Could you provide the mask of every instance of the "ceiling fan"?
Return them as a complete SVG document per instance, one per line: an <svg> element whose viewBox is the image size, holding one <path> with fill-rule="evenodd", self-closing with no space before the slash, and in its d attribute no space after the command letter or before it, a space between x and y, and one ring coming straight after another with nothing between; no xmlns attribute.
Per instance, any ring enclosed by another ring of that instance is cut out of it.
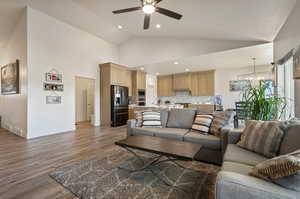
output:
<svg viewBox="0 0 300 199"><path fill-rule="evenodd" d="M124 9L113 11L114 14L118 14L135 11L141 10L145 13L144 24L144 29L149 29L150 23L150 18L152 13L156 12L169 17L179 20L183 17L179 14L175 12L156 6L163 0L140 0L141 2L141 6Z"/></svg>

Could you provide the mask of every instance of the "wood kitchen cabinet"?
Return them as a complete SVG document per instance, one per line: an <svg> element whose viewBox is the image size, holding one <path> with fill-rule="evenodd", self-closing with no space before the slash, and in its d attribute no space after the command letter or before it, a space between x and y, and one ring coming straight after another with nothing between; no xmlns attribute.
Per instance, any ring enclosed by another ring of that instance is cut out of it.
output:
<svg viewBox="0 0 300 199"><path fill-rule="evenodd" d="M138 101L138 91L141 90L146 90L146 73L142 71L132 71L132 98L135 102Z"/></svg>
<svg viewBox="0 0 300 199"><path fill-rule="evenodd" d="M131 76L132 71L131 71L126 67L119 65L111 63L108 63L108 67L110 68L110 81L111 85L116 85L128 87L129 92L129 96L133 95L132 94L132 74Z"/></svg>
<svg viewBox="0 0 300 199"><path fill-rule="evenodd" d="M215 87L214 83L215 79L215 71L203 71L201 72L195 72L191 74L191 90L192 96L213 96L215 95L215 91L214 87Z"/></svg>
<svg viewBox="0 0 300 199"><path fill-rule="evenodd" d="M178 74L174 74L173 77L173 88L175 91L178 90L190 90L191 88L191 73L180 73Z"/></svg>
<svg viewBox="0 0 300 199"><path fill-rule="evenodd" d="M174 96L173 81L173 75L165 75L163 76L158 76L157 81L157 93L159 97L163 97Z"/></svg>

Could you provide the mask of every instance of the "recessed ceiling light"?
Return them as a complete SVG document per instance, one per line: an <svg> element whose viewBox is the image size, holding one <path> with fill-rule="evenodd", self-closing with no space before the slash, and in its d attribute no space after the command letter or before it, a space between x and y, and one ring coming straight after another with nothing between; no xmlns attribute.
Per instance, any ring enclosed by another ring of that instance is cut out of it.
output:
<svg viewBox="0 0 300 199"><path fill-rule="evenodd" d="M139 68L143 71L146 69L143 67Z"/></svg>
<svg viewBox="0 0 300 199"><path fill-rule="evenodd" d="M161 28L161 25L160 24L156 24L156 28L159 28L157 29Z"/></svg>
<svg viewBox="0 0 300 199"><path fill-rule="evenodd" d="M191 70L187 68L186 67L185 71L188 72Z"/></svg>
<svg viewBox="0 0 300 199"><path fill-rule="evenodd" d="M118 25L117 28L121 30L122 28L123 30L123 26L122 25Z"/></svg>
<svg viewBox="0 0 300 199"><path fill-rule="evenodd" d="M178 65L180 63L178 62L174 62L175 65Z"/></svg>

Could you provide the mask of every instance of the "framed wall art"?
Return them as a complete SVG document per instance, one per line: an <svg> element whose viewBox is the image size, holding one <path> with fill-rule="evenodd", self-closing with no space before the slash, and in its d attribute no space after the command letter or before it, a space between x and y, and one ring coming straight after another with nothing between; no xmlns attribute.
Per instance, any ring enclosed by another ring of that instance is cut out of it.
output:
<svg viewBox="0 0 300 199"><path fill-rule="evenodd" d="M62 83L62 74L50 72L47 72L45 75L45 81L49 82L58 83Z"/></svg>
<svg viewBox="0 0 300 199"><path fill-rule="evenodd" d="M15 60L17 61L14 63L9 64L2 67L1 68L1 91L2 95L7 95L18 94L20 93L19 82L19 60Z"/></svg>
<svg viewBox="0 0 300 199"><path fill-rule="evenodd" d="M230 90L230 92L237 92L242 91L251 87L251 81L249 80L232 80L229 82L230 86L229 84Z"/></svg>
<svg viewBox="0 0 300 199"><path fill-rule="evenodd" d="M294 68L294 79L300 79L300 45L297 50L296 48L293 58Z"/></svg>
<svg viewBox="0 0 300 199"><path fill-rule="evenodd" d="M61 96L46 96L46 104L61 104Z"/></svg>
<svg viewBox="0 0 300 199"><path fill-rule="evenodd" d="M64 85L62 84L56 84L48 83L44 83L44 90L47 91L54 91L63 92L64 90Z"/></svg>

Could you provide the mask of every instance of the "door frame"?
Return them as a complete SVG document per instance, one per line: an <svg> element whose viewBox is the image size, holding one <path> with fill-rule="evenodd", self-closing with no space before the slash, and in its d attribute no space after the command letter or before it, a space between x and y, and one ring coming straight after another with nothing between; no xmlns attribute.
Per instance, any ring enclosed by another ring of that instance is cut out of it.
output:
<svg viewBox="0 0 300 199"><path fill-rule="evenodd" d="M75 98L74 96L75 104L75 125L77 125L78 124L76 120L77 114L77 79L83 79L92 80L94 84L94 96L93 103L94 101L93 107L93 111L95 116L96 107L95 105L96 99L95 101L96 95L96 78L92 78L83 76L76 75L74 80L75 86L74 85L75 93L74 91ZM91 125L95 126L96 125L92 123L92 119L90 122Z"/></svg>

